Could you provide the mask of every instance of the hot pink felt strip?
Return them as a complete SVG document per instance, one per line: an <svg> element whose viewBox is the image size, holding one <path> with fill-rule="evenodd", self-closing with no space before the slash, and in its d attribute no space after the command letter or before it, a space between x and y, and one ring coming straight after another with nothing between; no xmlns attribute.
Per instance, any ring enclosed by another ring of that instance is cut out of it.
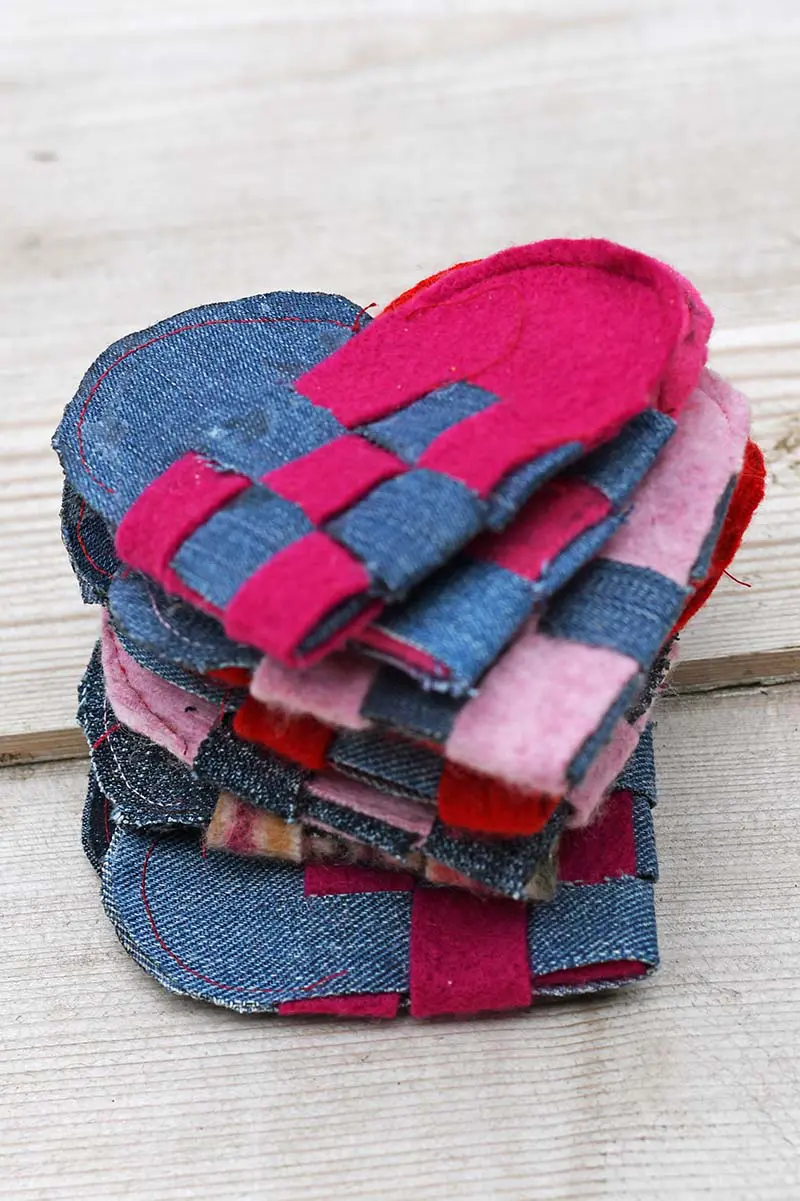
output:
<svg viewBox="0 0 800 1201"><path fill-rule="evenodd" d="M248 643L288 663L296 659L295 649L309 632L337 605L368 590L370 578L365 568L343 548L322 532L314 531L277 553L238 590L226 609L224 619L225 630L232 639ZM358 620L365 624L375 613L367 611ZM348 631L340 631L339 638L343 640L348 636ZM359 627L355 621L349 631ZM320 648L318 654L324 654L326 648Z"/></svg>
<svg viewBox="0 0 800 1201"><path fill-rule="evenodd" d="M545 566L576 537L608 516L612 509L611 501L598 489L577 478L553 480L531 499L518 516L500 535L484 535L469 546L468 552L472 557L489 561L529 580L538 580Z"/></svg>
<svg viewBox="0 0 800 1201"><path fill-rule="evenodd" d="M101 644L102 661L109 701L117 718L127 726L167 749L185 762L192 763L201 744L219 719L219 707L187 692L142 667L124 650L115 637L107 613L103 613Z"/></svg>
<svg viewBox="0 0 800 1201"><path fill-rule="evenodd" d="M284 498L298 504L313 522L318 523L328 520L360 499L376 485L408 470L407 465L391 454L355 435L345 435L264 476L263 483Z"/></svg>
<svg viewBox="0 0 800 1201"><path fill-rule="evenodd" d="M614 790L606 800L596 820L588 827L567 830L560 839L558 854L558 874L560 882L595 884L608 879L637 875L637 862L632 793L626 790Z"/></svg>
<svg viewBox="0 0 800 1201"><path fill-rule="evenodd" d="M410 964L410 1000L412 1017L429 1017L445 1014L465 1014L527 1007L531 1002L531 983L527 945L527 905L504 899L480 898L459 890L443 888L417 888L413 895L411 925Z"/></svg>
<svg viewBox="0 0 800 1201"><path fill-rule="evenodd" d="M309 896L317 896L398 891L413 891L416 879L410 874L404 872L343 865L341 866L316 863L307 863L304 870L304 895Z"/></svg>
<svg viewBox="0 0 800 1201"><path fill-rule="evenodd" d="M342 996L338 997L315 997L279 1003L278 1009L279 1015L310 1016L308 1015L334 1016L342 1018L368 1018L389 1019L397 1017L400 998L400 994L386 993Z"/></svg>
<svg viewBox="0 0 800 1201"><path fill-rule="evenodd" d="M170 591L184 595L185 589L169 566L182 543L220 508L251 485L249 478L230 471L224 471L195 453L189 453L178 460L148 486L124 517L117 530L115 541L117 553L124 562L159 582Z"/></svg>

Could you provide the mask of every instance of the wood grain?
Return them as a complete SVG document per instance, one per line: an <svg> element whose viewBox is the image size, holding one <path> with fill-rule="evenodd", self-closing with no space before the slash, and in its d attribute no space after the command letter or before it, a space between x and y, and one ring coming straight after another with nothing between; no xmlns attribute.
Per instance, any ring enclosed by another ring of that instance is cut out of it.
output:
<svg viewBox="0 0 800 1201"><path fill-rule="evenodd" d="M715 363L749 390L773 477L769 498L735 569L753 588L726 583L686 639L686 682L738 684L743 658L757 652L756 677L797 675L800 346L800 169L796 153L800 11L791 0L708 2L509 0L384 0L231 1L221 6L124 0L110 7L97 0L8 0L0 17L0 174L14 184L0 190L0 733L3 755L40 757L57 753L73 720L75 684L96 632L97 615L82 610L57 534L59 472L47 442L60 412L94 355L120 335L199 302L285 287L328 289L381 304L423 275L448 263L542 236L596 233L618 239L670 260L697 282L718 315Z"/></svg>
<svg viewBox="0 0 800 1201"><path fill-rule="evenodd" d="M0 844L0 926L4 1036L0 1050L3 1196L11 1198L211 1198L328 1201L332 1198L527 1201L538 1199L787 1201L800 1191L800 968L797 822L800 818L800 684L712 697L679 698L662 703L656 739L661 798L656 813L662 875L656 894L663 968L652 980L611 998L550 1005L518 1017L465 1023L323 1024L236 1015L175 997L159 988L123 953L99 904L97 879L80 854L79 821L85 779L83 764L57 764L0 771L5 836Z"/></svg>

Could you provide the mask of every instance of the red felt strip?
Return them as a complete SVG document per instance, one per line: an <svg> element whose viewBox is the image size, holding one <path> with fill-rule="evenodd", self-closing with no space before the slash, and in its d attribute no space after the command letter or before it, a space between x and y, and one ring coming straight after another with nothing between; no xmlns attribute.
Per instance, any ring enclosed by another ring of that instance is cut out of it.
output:
<svg viewBox="0 0 800 1201"><path fill-rule="evenodd" d="M126 514L118 528L115 540L116 550L123 561L174 591L176 578L169 565L183 542L221 507L252 485L248 478L237 473L222 470L197 454L189 453L174 463L146 488Z"/></svg>
<svg viewBox="0 0 800 1201"><path fill-rule="evenodd" d="M421 1017L523 1008L531 1004L531 984L526 937L527 907L521 903L503 899L477 897L456 889L440 888L419 888L414 892L412 906L410 960L410 996L412 1016Z"/></svg>
<svg viewBox="0 0 800 1201"><path fill-rule="evenodd" d="M227 634L235 640L249 643L287 665L296 665L295 649L316 625L339 604L367 590L371 580L365 568L344 549L322 532L314 531L277 553L238 590L225 611L224 624ZM368 615L364 614L317 652L321 655L346 639Z"/></svg>
<svg viewBox="0 0 800 1201"><path fill-rule="evenodd" d="M766 467L762 452L754 441L749 440L746 447L743 465L736 484L721 532L714 550L710 569L706 577L697 587L674 629L673 634L678 632L699 609L706 603L737 552L754 513L764 497L766 481Z"/></svg>
<svg viewBox="0 0 800 1201"><path fill-rule="evenodd" d="M369 994L334 997L321 997L309 998L279 1003L278 1010L280 1015L290 1016L325 1015L347 1018L367 1018L390 1019L397 1017L400 998L400 994L392 993L384 994Z"/></svg>
<svg viewBox="0 0 800 1201"><path fill-rule="evenodd" d="M289 714L271 709L249 696L236 712L233 721L234 732L241 738L254 742L310 770L321 771L327 766L327 753L334 734L333 730L311 716Z"/></svg>
<svg viewBox="0 0 800 1201"><path fill-rule="evenodd" d="M304 892L306 896L321 896L378 892L413 891L416 883L415 878L409 873L344 865L340 866L317 863L308 863L305 868L304 877Z"/></svg>
<svg viewBox="0 0 800 1201"><path fill-rule="evenodd" d="M524 793L497 780L461 769L447 762L440 778L438 793L438 813L443 822L467 830L509 836L534 834L542 830L559 804L559 798L540 793Z"/></svg>
<svg viewBox="0 0 800 1201"><path fill-rule="evenodd" d="M531 977L534 991L541 988L563 986L578 986L603 981L612 981L643 976L648 970L646 965L637 961L622 960L603 963L594 963L574 968L564 969Z"/></svg>
<svg viewBox="0 0 800 1201"><path fill-rule="evenodd" d="M211 679L228 685L234 688L249 688L252 676L251 672L245 668L233 667L224 667L226 668L214 669L207 674Z"/></svg>
<svg viewBox="0 0 800 1201"><path fill-rule="evenodd" d="M558 855L558 875L561 882L593 884L600 883L605 879L637 875L636 845L633 812L633 796L629 790L616 790L606 799L594 821L582 828L566 830L560 840Z"/></svg>
<svg viewBox="0 0 800 1201"><path fill-rule="evenodd" d="M358 501L378 484L409 470L401 460L356 435L346 435L264 476L263 483L282 497L299 505L312 522L321 523Z"/></svg>
<svg viewBox="0 0 800 1201"><path fill-rule="evenodd" d="M611 502L599 489L577 478L567 480L557 479L544 486L524 507L512 523L500 535L484 535L470 545L468 553L475 558L489 561L531 581L537 580L547 564L579 535L607 517L613 508Z"/></svg>

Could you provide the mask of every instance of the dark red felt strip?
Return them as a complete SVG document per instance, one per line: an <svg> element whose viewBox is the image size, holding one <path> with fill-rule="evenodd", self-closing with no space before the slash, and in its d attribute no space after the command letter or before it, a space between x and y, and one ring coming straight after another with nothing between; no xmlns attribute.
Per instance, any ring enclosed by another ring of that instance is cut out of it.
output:
<svg viewBox="0 0 800 1201"><path fill-rule="evenodd" d="M307 1016L314 1015L346 1018L368 1018L391 1019L397 1016L401 994L391 993L384 994L359 994L337 997L317 997L283 1002L278 1005L278 1013L283 1016Z"/></svg>
<svg viewBox="0 0 800 1201"><path fill-rule="evenodd" d="M561 837L558 854L558 875L561 882L589 884L601 883L605 879L637 875L636 845L633 812L633 796L628 790L616 790L607 798L594 821L583 828L566 830Z"/></svg>
<svg viewBox="0 0 800 1201"><path fill-rule="evenodd" d="M414 892L412 906L410 960L410 999L412 1016L423 1017L525 1008L531 1003L531 984L527 945L527 905L503 899L477 897L461 890L445 888L419 888Z"/></svg>
<svg viewBox="0 0 800 1201"><path fill-rule="evenodd" d="M403 872L344 865L340 866L317 863L307 863L304 873L304 891L306 896L320 896L379 892L414 891L416 880L411 874Z"/></svg>
<svg viewBox="0 0 800 1201"><path fill-rule="evenodd" d="M606 981L610 982L643 976L648 970L647 965L637 961L622 960L589 964L580 967L564 969L532 977L533 992L546 987L573 987Z"/></svg>

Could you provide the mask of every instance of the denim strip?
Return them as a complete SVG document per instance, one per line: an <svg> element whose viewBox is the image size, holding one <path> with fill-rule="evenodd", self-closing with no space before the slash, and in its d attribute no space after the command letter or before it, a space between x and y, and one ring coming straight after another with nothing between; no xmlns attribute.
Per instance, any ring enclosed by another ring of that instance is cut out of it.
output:
<svg viewBox="0 0 800 1201"><path fill-rule="evenodd" d="M674 420L666 414L656 409L649 409L639 414L624 426L620 434L610 442L589 453L578 465L576 472L582 479L602 492L617 506L623 505L641 481L677 428Z"/></svg>
<svg viewBox="0 0 800 1201"><path fill-rule="evenodd" d="M306 791L302 797L301 820L320 827L333 830L345 837L374 847L396 858L403 858L412 851L420 849L418 835L391 825L381 820L315 796Z"/></svg>
<svg viewBox="0 0 800 1201"><path fill-rule="evenodd" d="M65 479L63 488L60 518L62 539L80 587L82 599L85 604L103 604L106 600L110 584L119 565L112 537L102 517L87 506L85 502Z"/></svg>
<svg viewBox="0 0 800 1201"><path fill-rule="evenodd" d="M550 903L531 906L529 921L529 942L532 970L537 975L598 963L631 960L657 966L658 953L652 883L631 876L591 886L561 884Z"/></svg>
<svg viewBox="0 0 800 1201"><path fill-rule="evenodd" d="M110 803L102 791L93 772L90 768L87 793L82 816L81 838L83 851L94 869L99 875L115 827L110 811Z"/></svg>
<svg viewBox="0 0 800 1201"><path fill-rule="evenodd" d="M636 699L626 713L625 717L629 724L633 725L649 710L654 702L656 695L662 687L672 667L675 638L671 638L662 648L653 663L648 675L644 689Z"/></svg>
<svg viewBox="0 0 800 1201"><path fill-rule="evenodd" d="M659 872L652 812L652 808L646 797L640 793L634 793L633 816L636 851L636 868L638 878L658 882Z"/></svg>
<svg viewBox="0 0 800 1201"><path fill-rule="evenodd" d="M114 580L109 591L108 605L116 628L121 629L129 639L142 646L151 648L159 657L204 674L212 670L227 667L255 668L261 657L255 649L228 639L219 623L213 618L195 609L185 602L169 596L157 585L138 573L132 572Z"/></svg>
<svg viewBox="0 0 800 1201"><path fill-rule="evenodd" d="M326 531L361 560L372 577L393 594L405 590L445 561L482 528L484 507L472 491L459 481L435 471L416 469L380 484L344 514L328 524Z"/></svg>
<svg viewBox="0 0 800 1201"><path fill-rule="evenodd" d="M278 496L265 487L254 484L222 508L192 534L180 547L171 565L185 583L220 609L225 608L242 585L277 553L313 531L315 527L299 506Z"/></svg>
<svg viewBox="0 0 800 1201"><path fill-rule="evenodd" d="M443 744L450 735L456 717L463 706L463 702L444 693L421 689L406 673L385 665L378 672L360 709L361 716L369 720Z"/></svg>
<svg viewBox="0 0 800 1201"><path fill-rule="evenodd" d="M203 857L198 841L190 835L154 838L146 834L117 831L103 871L103 902L122 942L135 961L170 990L243 1012L271 1010L283 1001L313 996L407 991L411 894L402 891L305 897L303 869L212 852Z"/></svg>
<svg viewBox="0 0 800 1201"><path fill-rule="evenodd" d="M154 653L151 649L132 640L111 620L115 637L126 653L148 671L187 692L221 706L225 711L234 712L239 708L248 695L246 689L237 688L164 659Z"/></svg>
<svg viewBox="0 0 800 1201"><path fill-rule="evenodd" d="M654 806L657 800L656 781L653 740L653 723L649 723L643 732L635 750L617 779L615 787L642 795L648 802L650 806Z"/></svg>
<svg viewBox="0 0 800 1201"><path fill-rule="evenodd" d="M580 459L584 452L581 442L569 442L546 453L510 473L499 484L488 499L486 525L490 530L499 531L506 526L535 491L566 467Z"/></svg>
<svg viewBox="0 0 800 1201"><path fill-rule="evenodd" d="M389 737L377 731L341 731L336 736L328 753L329 762L343 774L367 783L379 790L398 795L435 801L443 768L442 757L420 745Z"/></svg>
<svg viewBox="0 0 800 1201"><path fill-rule="evenodd" d="M690 579L694 582L698 582L704 579L710 570L712 557L737 483L737 476L733 475L730 479L716 505L712 524L704 539L697 557L690 573Z"/></svg>
<svg viewBox="0 0 800 1201"><path fill-rule="evenodd" d="M227 720L212 731L201 745L194 762L194 769L202 778L212 780L215 784L258 807L267 809L288 820L298 820L300 795L307 773L297 766L266 751L255 744L236 738Z"/></svg>
<svg viewBox="0 0 800 1201"><path fill-rule="evenodd" d="M552 636L592 646L605 647L632 658L647 670L667 637L690 592L659 573L647 568L606 559L596 559L582 569L551 602L542 618L541 629Z"/></svg>
<svg viewBox="0 0 800 1201"><path fill-rule="evenodd" d="M483 388L463 382L457 382L436 389L422 397L415 403L387 417L360 428L357 432L409 464L415 464L425 451L440 434L465 419L499 402L499 398Z"/></svg>

